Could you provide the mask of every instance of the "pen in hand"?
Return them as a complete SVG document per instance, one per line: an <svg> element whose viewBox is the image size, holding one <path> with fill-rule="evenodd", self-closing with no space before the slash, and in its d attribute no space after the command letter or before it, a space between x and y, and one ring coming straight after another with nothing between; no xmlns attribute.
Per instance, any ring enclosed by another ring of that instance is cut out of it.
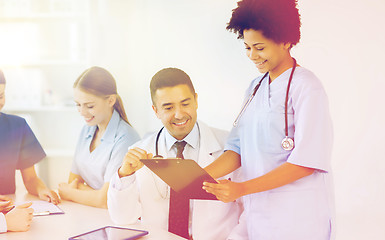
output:
<svg viewBox="0 0 385 240"><path fill-rule="evenodd" d="M4 215L11 211L11 210L15 208L15 205L11 205L13 206L10 206L4 209L2 212Z"/></svg>

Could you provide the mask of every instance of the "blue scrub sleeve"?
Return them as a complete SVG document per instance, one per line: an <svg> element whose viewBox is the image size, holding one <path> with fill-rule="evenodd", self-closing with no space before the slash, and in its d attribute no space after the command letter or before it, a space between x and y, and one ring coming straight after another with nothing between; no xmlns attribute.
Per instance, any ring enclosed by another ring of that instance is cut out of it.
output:
<svg viewBox="0 0 385 240"><path fill-rule="evenodd" d="M240 156L240 141L238 132L238 128L237 127L233 127L230 133L224 148L224 151L230 150L235 152L239 154Z"/></svg>
<svg viewBox="0 0 385 240"><path fill-rule="evenodd" d="M80 132L76 147L74 155L74 158L72 163L70 172L77 175L80 175L80 173L78 169L77 161L81 161L79 160L78 159L79 153L81 149L81 142L85 140L82 140L86 138L87 131L88 133L87 126L85 126L87 125L83 126L81 132Z"/></svg>
<svg viewBox="0 0 385 240"><path fill-rule="evenodd" d="M293 102L295 131L294 140L295 138L295 147L288 159L288 162L298 165L317 169L328 172L331 168L330 164L333 140L333 133L327 98L326 94L322 88L305 92L306 94L299 95L296 101Z"/></svg>
<svg viewBox="0 0 385 240"><path fill-rule="evenodd" d="M239 154L240 156L240 139L238 131L238 127L233 127L230 133L224 148L224 151L230 150L235 152ZM253 80L250 84L246 91L245 90L244 99L242 104L242 108L244 105L247 101L252 91L258 82L260 82L260 81L263 76L259 76L259 77ZM241 118L243 117L242 115Z"/></svg>
<svg viewBox="0 0 385 240"><path fill-rule="evenodd" d="M127 153L129 147L135 143L140 140L140 138L136 131L132 128L130 128L130 130L128 134L122 136L115 144L111 154L111 157L107 166L104 176L104 182L110 182L110 181L112 177L117 171L121 165L126 153Z"/></svg>
<svg viewBox="0 0 385 240"><path fill-rule="evenodd" d="M17 169L24 169L32 166L36 163L43 159L46 155L42 147L38 141L36 137L27 123L25 122L23 129L22 140L21 144L20 149L19 159L17 165Z"/></svg>

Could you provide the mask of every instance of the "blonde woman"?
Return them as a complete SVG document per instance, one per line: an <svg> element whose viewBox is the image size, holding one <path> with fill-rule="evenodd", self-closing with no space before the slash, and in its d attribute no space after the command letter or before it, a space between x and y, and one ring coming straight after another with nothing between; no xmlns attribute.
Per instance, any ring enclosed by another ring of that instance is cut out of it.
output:
<svg viewBox="0 0 385 240"><path fill-rule="evenodd" d="M118 170L127 151L128 147L140 139L137 133L130 124L127 119L121 98L117 93L116 83L112 75L105 69L98 67L91 67L82 73L78 79L74 82L74 99L77 105L79 113L83 116L86 123L80 134L68 182L59 184L59 195L64 199L91 206L103 208L107 208L107 192L111 176Z"/></svg>

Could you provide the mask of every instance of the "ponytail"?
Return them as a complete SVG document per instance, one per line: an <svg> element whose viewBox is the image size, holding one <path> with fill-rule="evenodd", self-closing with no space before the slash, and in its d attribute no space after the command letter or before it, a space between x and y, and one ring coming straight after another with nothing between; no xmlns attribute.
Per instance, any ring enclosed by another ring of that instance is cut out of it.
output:
<svg viewBox="0 0 385 240"><path fill-rule="evenodd" d="M132 126L129 122L127 118L127 117L124 107L123 102L120 96L118 95L120 94L116 94L116 101L113 107L114 107L114 108L119 114L121 118L131 126Z"/></svg>
<svg viewBox="0 0 385 240"><path fill-rule="evenodd" d="M79 88L85 91L94 95L103 97L110 95L116 95L116 101L113 107L119 114L121 118L131 126L127 118L121 97L117 93L117 89L116 82L113 76L106 69L99 67L95 66L85 70L78 78L75 82L73 86L75 88Z"/></svg>

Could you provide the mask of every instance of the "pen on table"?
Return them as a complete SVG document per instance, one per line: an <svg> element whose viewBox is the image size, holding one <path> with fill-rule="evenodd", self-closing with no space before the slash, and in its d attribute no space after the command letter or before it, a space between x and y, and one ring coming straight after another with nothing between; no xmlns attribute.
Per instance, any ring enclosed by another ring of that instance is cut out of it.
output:
<svg viewBox="0 0 385 240"><path fill-rule="evenodd" d="M7 208L2 211L3 214L6 214L15 208L15 205L11 206Z"/></svg>
<svg viewBox="0 0 385 240"><path fill-rule="evenodd" d="M46 211L42 212L35 212L34 211L33 216L43 216L50 215L50 212L49 211Z"/></svg>

